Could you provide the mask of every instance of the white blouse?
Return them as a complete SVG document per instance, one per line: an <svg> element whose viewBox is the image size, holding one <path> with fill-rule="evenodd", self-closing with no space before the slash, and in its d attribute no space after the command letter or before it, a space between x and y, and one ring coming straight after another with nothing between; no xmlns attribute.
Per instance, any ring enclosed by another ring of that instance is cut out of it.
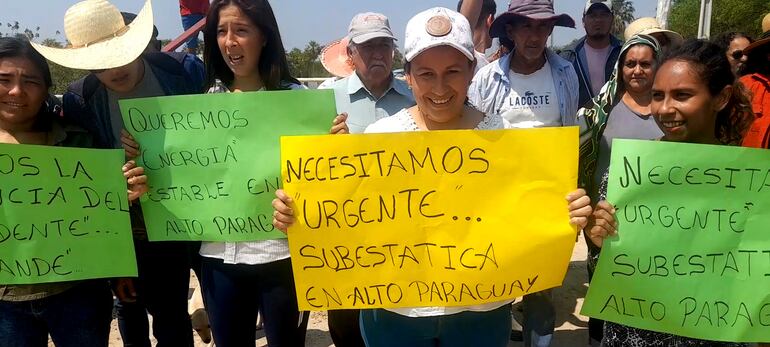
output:
<svg viewBox="0 0 770 347"><path fill-rule="evenodd" d="M387 310L404 316L413 317L425 317L450 315L467 311L482 312L491 311L509 303L513 301L512 299L501 301L477 305L467 306L443 307L424 307L387 309ZM396 132L419 131L421 130L414 120L413 116L406 108L396 114L390 117L382 119L367 127L364 133L387 133ZM485 115L481 122L476 126L475 130L490 130L510 128L510 124L498 115Z"/></svg>
<svg viewBox="0 0 770 347"><path fill-rule="evenodd" d="M199 253L201 256L223 260L225 264L242 264L253 265L264 264L285 259L290 258L289 248L287 239L268 240L239 242L203 242ZM215 85L209 89L208 93L228 93L231 91L218 80ZM302 89L307 89L306 87L296 84L287 85L291 90Z"/></svg>

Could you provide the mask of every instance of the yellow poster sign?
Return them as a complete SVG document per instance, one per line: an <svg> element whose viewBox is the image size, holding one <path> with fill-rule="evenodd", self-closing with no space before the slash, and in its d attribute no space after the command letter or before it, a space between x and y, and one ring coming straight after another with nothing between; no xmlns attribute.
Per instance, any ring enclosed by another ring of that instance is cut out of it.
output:
<svg viewBox="0 0 770 347"><path fill-rule="evenodd" d="M561 285L575 241L575 229L570 226L565 196L576 187L578 128L545 128L540 129L480 131L439 131L384 134L281 137L283 189L294 199L293 207L297 222L289 231L289 242L300 310L474 305L509 299Z"/></svg>

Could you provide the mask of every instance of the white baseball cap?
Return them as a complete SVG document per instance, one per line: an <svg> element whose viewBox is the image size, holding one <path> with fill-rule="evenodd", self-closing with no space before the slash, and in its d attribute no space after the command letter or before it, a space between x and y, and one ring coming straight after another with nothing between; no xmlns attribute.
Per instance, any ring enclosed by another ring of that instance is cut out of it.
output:
<svg viewBox="0 0 770 347"><path fill-rule="evenodd" d="M584 8L583 15L585 16L590 9L595 5L603 5L608 11L613 12L612 1L610 0L587 0L585 5Z"/></svg>
<svg viewBox="0 0 770 347"><path fill-rule="evenodd" d="M471 61L475 61L474 48L470 25L467 19L459 13L443 7L435 7L422 12L410 19L406 27L405 42L405 52L404 57L407 62L411 61L419 54L431 48L439 46L450 46L456 49L466 56Z"/></svg>

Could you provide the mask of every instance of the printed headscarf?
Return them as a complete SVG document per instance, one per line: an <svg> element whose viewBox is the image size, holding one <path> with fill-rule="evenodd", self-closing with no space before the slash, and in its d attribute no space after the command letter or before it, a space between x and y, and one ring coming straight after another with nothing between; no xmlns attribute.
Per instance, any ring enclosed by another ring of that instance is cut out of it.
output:
<svg viewBox="0 0 770 347"><path fill-rule="evenodd" d="M593 179L598 158L599 145L611 111L621 99L624 92L622 70L623 58L628 50L632 47L640 44L650 46L653 50L655 59L658 59L661 51L660 46L653 37L646 35L636 35L626 41L622 47L611 77L601 89L599 94L591 100L591 105L587 105L579 110L577 116L577 121L580 128L579 175L579 186L584 188L590 193L599 187L593 187Z"/></svg>

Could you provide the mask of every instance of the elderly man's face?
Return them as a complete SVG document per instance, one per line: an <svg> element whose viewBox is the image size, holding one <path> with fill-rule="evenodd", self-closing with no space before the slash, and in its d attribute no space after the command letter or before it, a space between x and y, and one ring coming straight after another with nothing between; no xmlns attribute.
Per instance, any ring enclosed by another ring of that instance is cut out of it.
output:
<svg viewBox="0 0 770 347"><path fill-rule="evenodd" d="M392 39L384 38L376 38L360 44L351 44L349 47L349 52L354 66L357 73L364 83L370 82L375 83L381 82L391 77L394 53L394 43Z"/></svg>
<svg viewBox="0 0 770 347"><path fill-rule="evenodd" d="M510 25L506 25L507 35L510 40L514 42L517 55L523 56L528 60L535 60L541 57L544 53L548 38L551 34L555 24L555 20L540 20L525 18L527 19L521 19Z"/></svg>

